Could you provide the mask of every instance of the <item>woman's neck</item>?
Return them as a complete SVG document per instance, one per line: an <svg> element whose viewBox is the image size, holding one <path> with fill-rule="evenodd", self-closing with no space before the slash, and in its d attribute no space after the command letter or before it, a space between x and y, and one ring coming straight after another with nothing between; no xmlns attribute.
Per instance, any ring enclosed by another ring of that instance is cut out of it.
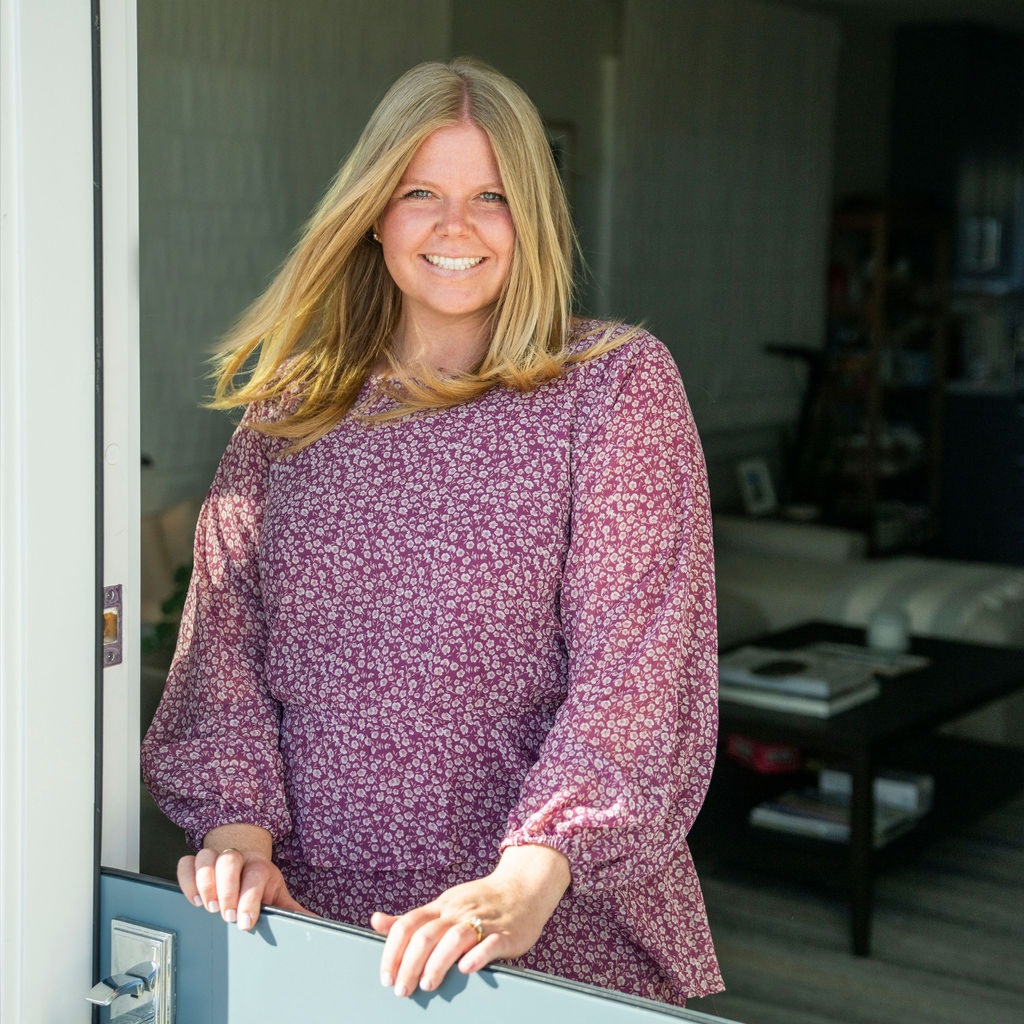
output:
<svg viewBox="0 0 1024 1024"><path fill-rule="evenodd" d="M478 366L486 353L489 343L489 319L482 323L477 316L462 322L447 322L442 326L414 323L402 318L393 335L390 353L393 363L413 372L417 367L444 374L455 374L468 371Z"/></svg>

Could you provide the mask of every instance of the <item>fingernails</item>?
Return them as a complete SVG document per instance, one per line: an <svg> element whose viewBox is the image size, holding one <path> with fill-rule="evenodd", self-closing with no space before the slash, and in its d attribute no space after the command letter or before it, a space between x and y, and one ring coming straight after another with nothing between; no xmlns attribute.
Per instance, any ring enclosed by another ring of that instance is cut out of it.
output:
<svg viewBox="0 0 1024 1024"><path fill-rule="evenodd" d="M406 988L403 984L397 984L394 988L394 994L398 997L402 998L409 994L408 990Z"/></svg>
<svg viewBox="0 0 1024 1024"><path fill-rule="evenodd" d="M219 910L219 905L216 900L212 900L207 906L208 911L211 913L217 913Z"/></svg>
<svg viewBox="0 0 1024 1024"><path fill-rule="evenodd" d="M197 893L197 895L193 897L191 902L195 907L200 908L204 905L201 897Z"/></svg>
<svg viewBox="0 0 1024 1024"><path fill-rule="evenodd" d="M241 930L248 930L252 925L252 920L250 914L243 912L238 916L238 925Z"/></svg>
<svg viewBox="0 0 1024 1024"><path fill-rule="evenodd" d="M420 982L419 987L422 991L429 992L433 990L436 986L435 980L423 978Z"/></svg>
<svg viewBox="0 0 1024 1024"><path fill-rule="evenodd" d="M386 973L381 973L381 983L382 987L389 988L394 984L394 979L390 974Z"/></svg>
<svg viewBox="0 0 1024 1024"><path fill-rule="evenodd" d="M237 912L234 910L227 910L224 916L227 923L235 923L237 920Z"/></svg>

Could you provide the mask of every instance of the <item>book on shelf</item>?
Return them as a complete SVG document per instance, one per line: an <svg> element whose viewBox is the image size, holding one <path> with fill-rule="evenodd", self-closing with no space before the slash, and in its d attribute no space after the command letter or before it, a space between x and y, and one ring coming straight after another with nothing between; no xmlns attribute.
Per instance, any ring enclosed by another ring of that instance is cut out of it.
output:
<svg viewBox="0 0 1024 1024"><path fill-rule="evenodd" d="M750 811L750 823L757 827L790 834L812 837L834 842L850 842L850 799L840 794L823 792L818 787L783 793L779 798L758 805ZM921 818L921 814L886 804L876 803L874 810L873 844L879 847L911 829Z"/></svg>
<svg viewBox="0 0 1024 1024"><path fill-rule="evenodd" d="M857 690L875 679L871 665L806 648L784 651L752 645L747 645L723 654L719 661L719 676L721 681L735 687L740 686L772 693L830 700L844 693Z"/></svg>
<svg viewBox="0 0 1024 1024"><path fill-rule="evenodd" d="M930 810L934 794L934 779L930 774L894 769L884 769L874 777L873 793L876 804L897 808L920 816ZM819 792L837 795L849 799L852 791L852 780L849 772L828 768L822 768L818 777Z"/></svg>
<svg viewBox="0 0 1024 1024"><path fill-rule="evenodd" d="M803 696L791 693L727 682L722 678L719 685L720 700L794 714L820 718L828 718L878 697L881 688L877 680L869 679L857 687L845 690L832 697Z"/></svg>

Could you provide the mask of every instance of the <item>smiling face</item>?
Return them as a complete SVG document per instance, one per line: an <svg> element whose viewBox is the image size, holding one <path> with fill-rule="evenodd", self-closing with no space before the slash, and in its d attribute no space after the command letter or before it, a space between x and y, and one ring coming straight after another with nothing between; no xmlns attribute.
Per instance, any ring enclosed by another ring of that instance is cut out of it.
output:
<svg viewBox="0 0 1024 1024"><path fill-rule="evenodd" d="M465 369L482 356L488 341L488 321L509 275L516 236L494 153L485 131L468 122L441 129L428 136L413 157L377 225L387 269L403 296L401 316L395 339L395 353L401 360L426 359L436 368Z"/></svg>

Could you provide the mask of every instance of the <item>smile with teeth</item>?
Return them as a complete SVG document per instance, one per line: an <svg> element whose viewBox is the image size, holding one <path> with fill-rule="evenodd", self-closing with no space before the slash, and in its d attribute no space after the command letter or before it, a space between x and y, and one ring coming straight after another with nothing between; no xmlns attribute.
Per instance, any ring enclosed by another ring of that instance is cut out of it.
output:
<svg viewBox="0 0 1024 1024"><path fill-rule="evenodd" d="M483 262L484 257L470 257L454 258L430 254L426 254L424 257L429 263L441 269L456 271L469 269Z"/></svg>

